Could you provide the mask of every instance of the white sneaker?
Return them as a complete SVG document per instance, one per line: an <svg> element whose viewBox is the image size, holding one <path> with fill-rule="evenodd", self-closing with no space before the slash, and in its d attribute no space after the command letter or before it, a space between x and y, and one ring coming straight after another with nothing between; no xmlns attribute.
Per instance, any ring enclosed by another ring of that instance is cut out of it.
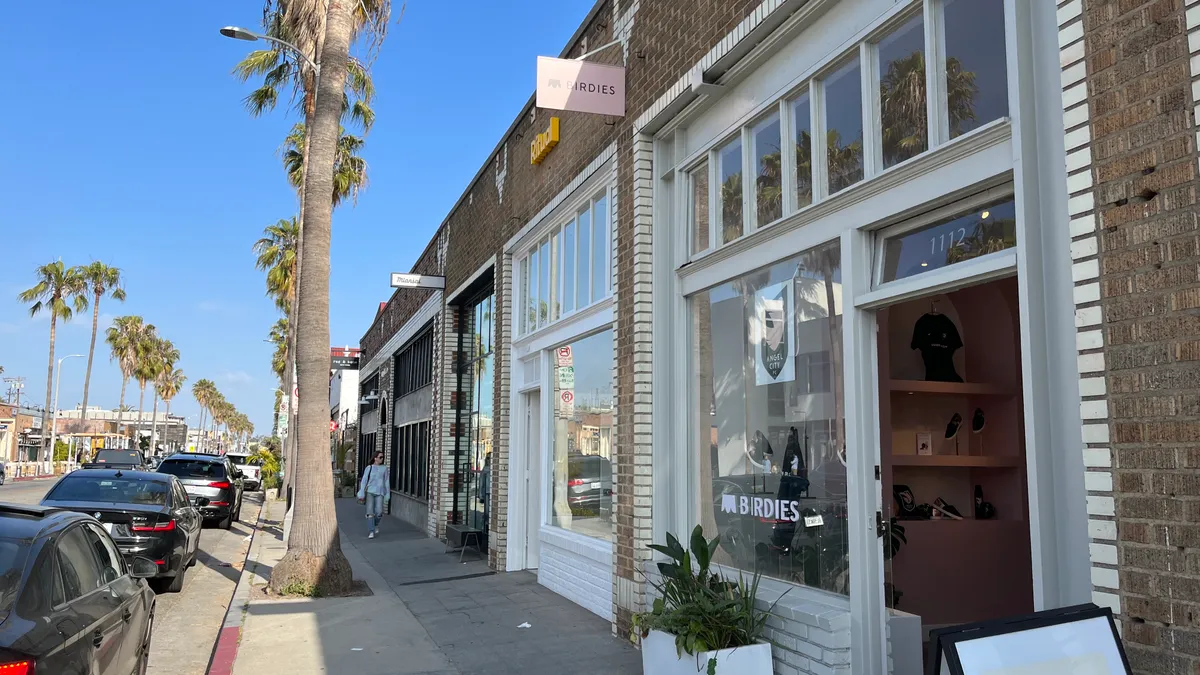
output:
<svg viewBox="0 0 1200 675"><path fill-rule="evenodd" d="M368 538L371 539L375 538L375 534L376 533L372 532L370 534L369 532Z"/></svg>

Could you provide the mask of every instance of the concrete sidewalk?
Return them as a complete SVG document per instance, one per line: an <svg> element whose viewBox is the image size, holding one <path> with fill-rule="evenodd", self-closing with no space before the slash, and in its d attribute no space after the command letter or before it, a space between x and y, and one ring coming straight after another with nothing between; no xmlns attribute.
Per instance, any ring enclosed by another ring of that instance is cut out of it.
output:
<svg viewBox="0 0 1200 675"><path fill-rule="evenodd" d="M542 674L605 675L641 673L639 653L626 641L612 637L609 623L539 585L531 573L493 574L469 552L460 564L458 553L445 553L443 544L393 517L385 518L376 539L367 540L363 508L351 499L338 499L337 506L342 546L356 577L369 585L374 595L363 597L286 600L265 599L259 591L249 594L233 675L261 675L268 672L426 675ZM254 586L264 585L274 565L283 557L281 501L269 503L246 570Z"/></svg>

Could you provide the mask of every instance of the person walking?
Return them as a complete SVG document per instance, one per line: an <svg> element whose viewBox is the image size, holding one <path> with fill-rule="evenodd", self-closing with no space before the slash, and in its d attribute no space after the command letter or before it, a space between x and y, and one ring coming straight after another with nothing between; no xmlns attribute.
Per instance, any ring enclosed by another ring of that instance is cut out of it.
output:
<svg viewBox="0 0 1200 675"><path fill-rule="evenodd" d="M374 538L386 506L390 499L390 487L388 471L384 464L384 455L381 451L375 454L373 462L365 470L357 493L358 503L366 503L366 516L368 524L368 538Z"/></svg>

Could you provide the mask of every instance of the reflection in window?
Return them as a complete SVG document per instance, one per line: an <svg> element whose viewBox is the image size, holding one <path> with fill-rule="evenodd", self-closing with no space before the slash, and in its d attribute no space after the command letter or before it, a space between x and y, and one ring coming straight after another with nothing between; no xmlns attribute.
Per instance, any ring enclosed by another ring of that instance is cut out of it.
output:
<svg viewBox="0 0 1200 675"><path fill-rule="evenodd" d="M593 204L593 255L591 300L592 304L607 296L608 282L608 274L610 269L608 251L608 216L607 199L605 195L601 195Z"/></svg>
<svg viewBox="0 0 1200 675"><path fill-rule="evenodd" d="M740 136L718 151L718 176L720 183L719 203L721 244L727 243L744 235L743 209L742 150Z"/></svg>
<svg viewBox="0 0 1200 675"><path fill-rule="evenodd" d="M1010 197L1002 201L887 239L884 245L881 283L910 277L988 254L1016 247L1015 204Z"/></svg>
<svg viewBox="0 0 1200 675"><path fill-rule="evenodd" d="M536 246L529 255L530 267L530 286L527 305L528 323L528 330L532 331L537 329L537 312L539 291L538 284L538 251Z"/></svg>
<svg viewBox="0 0 1200 675"><path fill-rule="evenodd" d="M791 102L791 106L795 141L795 175L794 179L797 207L802 208L811 204L813 199L812 146L810 95L806 92Z"/></svg>
<svg viewBox="0 0 1200 675"><path fill-rule="evenodd" d="M751 133L755 170L755 204L756 226L761 227L782 217L782 160L779 115L773 115L752 129Z"/></svg>
<svg viewBox="0 0 1200 675"><path fill-rule="evenodd" d="M707 536L721 536L717 562L838 593L848 594L849 572L841 342L842 290L839 247L836 241L691 297L698 406L693 414L698 451L700 521Z"/></svg>
<svg viewBox="0 0 1200 675"><path fill-rule="evenodd" d="M460 348L462 353L463 365L460 375L460 390L466 434L459 436L455 462L455 473L458 478L455 485L453 522L487 532L490 515L491 469L493 442L493 411L494 407L493 368L493 297L489 295L464 308Z"/></svg>
<svg viewBox="0 0 1200 675"><path fill-rule="evenodd" d="M691 253L697 253L708 249L710 240L708 191L708 164L704 163L690 173L689 178L691 192L690 197L690 217L692 237Z"/></svg>
<svg viewBox="0 0 1200 675"><path fill-rule="evenodd" d="M612 389L613 331L609 329L572 343L572 364L554 367L552 501L551 524L581 534L607 540L612 540L613 475L612 454L614 402Z"/></svg>
<svg viewBox="0 0 1200 675"><path fill-rule="evenodd" d="M540 246L539 261L539 290L540 290L537 313L538 319L538 327L544 326L548 323L550 306L552 299L552 287L550 283L550 253L548 240L543 240Z"/></svg>
<svg viewBox="0 0 1200 675"><path fill-rule="evenodd" d="M564 314L570 314L575 308L575 221L571 219L563 228L563 244L561 276L563 280L563 294L562 305Z"/></svg>
<svg viewBox="0 0 1200 675"><path fill-rule="evenodd" d="M863 158L862 94L859 63L857 58L825 78L825 111L827 127L827 164L829 191L831 195L863 179L864 175Z"/></svg>
<svg viewBox="0 0 1200 675"><path fill-rule="evenodd" d="M883 166L887 168L923 152L928 148L928 125L923 17L918 15L878 43L880 69L880 113L882 125L882 148Z"/></svg>
<svg viewBox="0 0 1200 675"><path fill-rule="evenodd" d="M557 231L550 236L550 245L551 257L550 272L551 276L550 287L553 290L551 304L550 321L557 321L561 316L561 310L560 285L561 281L560 271L561 259L562 255L560 249L560 238Z"/></svg>
<svg viewBox="0 0 1200 675"><path fill-rule="evenodd" d="M578 230L578 242L577 265L578 280L577 289L580 308L586 306L590 297L591 240L592 234L590 209L586 208L577 214Z"/></svg>
<svg viewBox="0 0 1200 675"><path fill-rule="evenodd" d="M1003 0L946 0L944 7L946 55L946 91L951 139L1008 114L1008 100Z"/></svg>

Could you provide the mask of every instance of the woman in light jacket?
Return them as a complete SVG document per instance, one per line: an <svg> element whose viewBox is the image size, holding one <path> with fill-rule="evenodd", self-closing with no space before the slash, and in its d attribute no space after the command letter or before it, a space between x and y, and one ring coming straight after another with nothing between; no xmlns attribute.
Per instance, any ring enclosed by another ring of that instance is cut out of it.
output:
<svg viewBox="0 0 1200 675"><path fill-rule="evenodd" d="M368 538L374 538L381 518L387 504L390 500L390 488L388 471L384 463L384 456L383 452L377 452L372 464L367 467L361 480L357 495L359 503L366 503L366 516L368 524Z"/></svg>

